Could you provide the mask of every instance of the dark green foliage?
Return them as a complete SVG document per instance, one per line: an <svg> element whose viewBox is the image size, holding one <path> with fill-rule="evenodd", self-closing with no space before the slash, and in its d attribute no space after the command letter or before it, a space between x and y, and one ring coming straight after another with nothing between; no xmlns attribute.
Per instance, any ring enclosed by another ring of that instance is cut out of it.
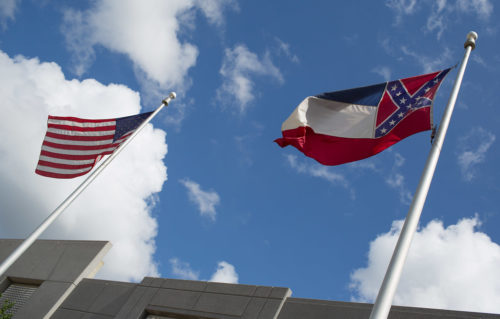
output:
<svg viewBox="0 0 500 319"><path fill-rule="evenodd" d="M0 319L11 319L13 315L7 311L12 308L14 304L11 302L7 300L4 300L4 301L0 308ZM1 298L1 294L0 296Z"/></svg>

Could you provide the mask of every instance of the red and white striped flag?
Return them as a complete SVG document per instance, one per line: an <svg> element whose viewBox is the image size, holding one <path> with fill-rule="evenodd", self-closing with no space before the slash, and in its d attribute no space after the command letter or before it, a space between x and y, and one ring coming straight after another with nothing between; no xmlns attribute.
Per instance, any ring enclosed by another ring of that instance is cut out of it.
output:
<svg viewBox="0 0 500 319"><path fill-rule="evenodd" d="M84 119L72 117L65 117L49 116L47 132L42 145L39 161L35 172L40 175L55 178L72 178L83 175L91 171L94 166L104 155L108 155L118 148L153 112L149 112L127 117L112 119Z"/></svg>

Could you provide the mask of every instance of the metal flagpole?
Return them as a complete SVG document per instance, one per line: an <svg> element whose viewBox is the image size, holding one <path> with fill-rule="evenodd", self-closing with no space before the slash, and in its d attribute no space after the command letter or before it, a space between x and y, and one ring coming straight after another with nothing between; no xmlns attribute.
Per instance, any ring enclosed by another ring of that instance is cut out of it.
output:
<svg viewBox="0 0 500 319"><path fill-rule="evenodd" d="M163 107L168 106L169 102L176 97L175 93L171 92L168 97L163 100L161 105L131 134L129 138L122 143L109 157L86 178L36 229L5 259L0 266L0 278L6 271L32 244L51 224L73 201L101 172L130 142L143 128L147 124L150 122Z"/></svg>
<svg viewBox="0 0 500 319"><path fill-rule="evenodd" d="M475 42L478 36L474 31L468 33L466 41L464 45L465 53L461 64L447 105L429 155L417 189L410 207L389 265L371 313L369 319L386 319L389 313L394 295L400 278L405 260L414 234L418 225L419 220L438 160L460 87L465 69L471 52L475 47Z"/></svg>

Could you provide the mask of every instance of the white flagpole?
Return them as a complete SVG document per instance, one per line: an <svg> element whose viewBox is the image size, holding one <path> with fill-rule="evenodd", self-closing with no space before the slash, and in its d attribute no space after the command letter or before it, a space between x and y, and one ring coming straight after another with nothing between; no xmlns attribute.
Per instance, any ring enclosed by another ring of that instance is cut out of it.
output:
<svg viewBox="0 0 500 319"><path fill-rule="evenodd" d="M397 243L371 313L369 319L386 319L389 313L394 295L397 287L413 236L416 230L437 163L454 107L461 84L464 72L471 52L475 47L475 42L478 36L474 31L468 33L466 41L464 45L465 53L456 78L451 94L430 152L423 172Z"/></svg>
<svg viewBox="0 0 500 319"><path fill-rule="evenodd" d="M161 105L132 133L130 137L126 140L97 168L67 197L25 240L4 260L0 266L0 278L7 270L31 245L74 200L100 173L130 142L151 120L163 107L168 106L169 102L177 96L172 91L167 98L163 100Z"/></svg>

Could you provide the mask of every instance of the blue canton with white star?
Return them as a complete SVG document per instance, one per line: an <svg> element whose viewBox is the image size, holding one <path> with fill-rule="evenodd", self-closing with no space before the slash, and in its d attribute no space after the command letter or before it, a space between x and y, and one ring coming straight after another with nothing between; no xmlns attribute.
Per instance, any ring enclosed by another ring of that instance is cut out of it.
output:
<svg viewBox="0 0 500 319"><path fill-rule="evenodd" d="M139 127L153 112L149 112L126 117L118 118L117 117L116 122L115 133L113 138L113 142L117 141L123 136L128 133L133 131Z"/></svg>

